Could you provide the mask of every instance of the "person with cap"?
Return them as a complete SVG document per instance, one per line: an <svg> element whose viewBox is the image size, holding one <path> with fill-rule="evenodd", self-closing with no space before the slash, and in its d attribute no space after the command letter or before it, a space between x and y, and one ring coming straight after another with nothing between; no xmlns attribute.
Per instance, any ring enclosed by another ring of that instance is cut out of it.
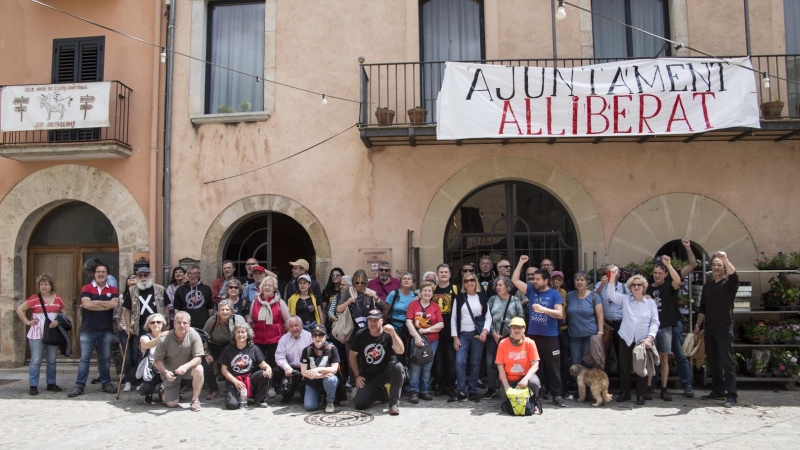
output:
<svg viewBox="0 0 800 450"><path fill-rule="evenodd" d="M385 396L384 385L389 383L389 415L399 415L399 401L404 378L404 370L402 365L396 360L395 355L405 353L405 346L391 324L383 325L383 315L379 309L371 309L367 315L367 327L358 331L355 336L349 354L350 369L355 379L357 391L354 397L354 406L359 410L368 408L372 404Z"/></svg>
<svg viewBox="0 0 800 450"><path fill-rule="evenodd" d="M324 392L327 403L325 413L335 413L336 392L340 381L337 375L340 364L340 358L337 348L331 343L326 341L327 335L325 327L319 323L311 327L312 344L305 348L301 357L301 373L305 381L304 407L308 411L315 411L318 407L320 402L319 395Z"/></svg>
<svg viewBox="0 0 800 450"><path fill-rule="evenodd" d="M376 292L381 301L385 302L390 293L400 288L401 284L399 279L391 276L391 264L386 261L380 261L378 264L378 277L370 280L369 281L366 287Z"/></svg>
<svg viewBox="0 0 800 450"><path fill-rule="evenodd" d="M281 392L282 398L281 403L288 403L294 395L295 391L303 392L302 388L303 380L301 373L300 375L301 358L305 348L312 344L313 340L310 332L302 328L302 321L298 316L291 316L288 321L288 333L284 334L278 342L275 355L276 363L280 370L275 370L274 379L275 384Z"/></svg>
<svg viewBox="0 0 800 450"><path fill-rule="evenodd" d="M313 325L319 324L324 325L324 321L322 320L325 316L321 306L318 302L319 296L316 296L311 290L311 284L312 280L308 274L303 274L297 278L298 291L288 298L287 302L290 315L297 316L301 319L305 330L310 330Z"/></svg>
<svg viewBox="0 0 800 450"><path fill-rule="evenodd" d="M286 285L283 298L288 300L299 289L298 282L301 275L308 275L311 282L311 291L316 298L321 298L321 288L318 282L308 274L309 266L310 268L308 261L304 259L297 259L299 260L288 263L292 266L292 281Z"/></svg>
<svg viewBox="0 0 800 450"><path fill-rule="evenodd" d="M239 323L234 326L231 341L222 352L219 359L222 373L226 380L227 391L225 404L227 409L238 409L246 406L248 399L252 398L260 407L268 407L266 401L269 383L272 375L272 369L267 363L262 352L253 342L253 331L247 323Z"/></svg>
<svg viewBox="0 0 800 450"><path fill-rule="evenodd" d="M507 398L506 393L513 385L520 388L527 387L536 400L541 386L537 373L539 365L539 356L536 344L533 340L525 336L526 323L521 317L516 317L510 320L510 335L500 341L495 359L498 369L499 377L502 384L501 397L505 402Z"/></svg>
<svg viewBox="0 0 800 450"><path fill-rule="evenodd" d="M227 288L228 282L238 279L234 276L235 272L234 262L230 260L223 261L222 268L223 276L218 278L213 281L211 286L213 303L216 305L222 300L228 298L228 292ZM245 284L245 280L239 280L241 284Z"/></svg>
<svg viewBox="0 0 800 450"><path fill-rule="evenodd" d="M252 307L259 293L261 283L266 276L266 269L262 266L256 265L248 269L248 270L252 272L252 278L244 288L243 292L241 293L241 297ZM249 318L247 322L252 322Z"/></svg>
<svg viewBox="0 0 800 450"><path fill-rule="evenodd" d="M124 323L126 324L129 343L127 345L128 351L123 371L126 381L125 389L130 390L130 380L135 379L129 369L134 368L139 358L139 346L140 338L151 331L145 325L149 316L157 313L169 318L169 311L167 305L166 291L164 287L154 283L150 267L139 267L136 272L136 284L130 287L123 297L122 307L124 308ZM166 331L169 327L164 327L161 332Z"/></svg>

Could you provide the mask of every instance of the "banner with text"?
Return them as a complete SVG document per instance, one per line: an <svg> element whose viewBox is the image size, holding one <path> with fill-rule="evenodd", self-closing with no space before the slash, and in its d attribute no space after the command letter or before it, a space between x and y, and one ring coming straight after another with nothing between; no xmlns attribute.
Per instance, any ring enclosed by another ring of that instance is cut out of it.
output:
<svg viewBox="0 0 800 450"><path fill-rule="evenodd" d="M16 86L4 86L0 97L1 113L0 129L4 132L38 130L109 127L109 109L111 82L84 83Z"/></svg>
<svg viewBox="0 0 800 450"><path fill-rule="evenodd" d="M760 128L755 78L749 59L745 57L725 60L688 58L633 60L569 68L526 67L447 62L443 83L438 98L437 140L481 138L584 137L680 134L697 133L733 127Z"/></svg>

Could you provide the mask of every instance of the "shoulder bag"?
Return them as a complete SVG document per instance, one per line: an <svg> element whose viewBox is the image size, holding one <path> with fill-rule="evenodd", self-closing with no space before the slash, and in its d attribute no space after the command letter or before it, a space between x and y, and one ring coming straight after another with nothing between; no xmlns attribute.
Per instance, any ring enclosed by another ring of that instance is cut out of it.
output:
<svg viewBox="0 0 800 450"><path fill-rule="evenodd" d="M339 313L338 321L333 324L332 331L333 336L339 341L346 344L350 342L354 334L355 324L350 311L349 304L340 315ZM351 288L349 294L352 298L353 293Z"/></svg>
<svg viewBox="0 0 800 450"><path fill-rule="evenodd" d="M46 345L59 347L65 344L66 342L62 333L58 328L50 328L51 320L50 320L47 312L45 303L41 294L37 294L44 314L45 320L42 331L42 343Z"/></svg>

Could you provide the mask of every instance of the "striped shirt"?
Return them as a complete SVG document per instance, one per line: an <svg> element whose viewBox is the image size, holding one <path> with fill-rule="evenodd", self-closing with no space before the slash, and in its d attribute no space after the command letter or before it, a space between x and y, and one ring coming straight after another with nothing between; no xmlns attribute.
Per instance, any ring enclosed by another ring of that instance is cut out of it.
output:
<svg viewBox="0 0 800 450"><path fill-rule="evenodd" d="M29 339L42 339L45 318L38 295L33 295L26 300L26 301L32 314L32 319L37 319L39 322L31 326L26 337ZM47 314L50 320L55 320L56 316L66 308L62 298L57 293L53 302L49 305L45 300Z"/></svg>

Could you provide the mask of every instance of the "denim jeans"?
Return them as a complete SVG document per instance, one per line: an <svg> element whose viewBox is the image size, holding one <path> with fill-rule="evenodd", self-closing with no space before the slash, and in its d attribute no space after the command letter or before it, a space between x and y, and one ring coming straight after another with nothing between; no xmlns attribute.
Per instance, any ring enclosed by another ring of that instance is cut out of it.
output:
<svg viewBox="0 0 800 450"><path fill-rule="evenodd" d="M676 362L678 375L681 385L684 390L692 390L692 369L689 361L682 349L684 341L683 330L681 322L672 327L672 338L671 349ZM652 385L653 390L660 387L659 380L660 370L657 370L653 378Z"/></svg>
<svg viewBox="0 0 800 450"><path fill-rule="evenodd" d="M29 386L38 386L39 382L41 364L46 350L46 378L47 384L55 384L57 371L56 366L56 358L60 347L44 345L41 339L29 339L31 351L31 358L29 368Z"/></svg>
<svg viewBox="0 0 800 450"><path fill-rule="evenodd" d="M315 411L319 405L319 399L320 387L309 385L307 381L304 397L304 408L308 411ZM333 376L322 379L322 388L325 392L327 403L333 403L336 399L336 392L339 381L336 376Z"/></svg>
<svg viewBox="0 0 800 450"><path fill-rule="evenodd" d="M81 357L79 363L76 384L85 387L89 376L91 356L96 344L98 348L98 366L100 379L102 386L110 382L110 348L113 337L113 332L109 331L92 330L80 332L80 339Z"/></svg>
<svg viewBox="0 0 800 450"><path fill-rule="evenodd" d="M457 388L459 393L473 393L477 394L477 386L480 373L480 365L484 344L478 338L474 330L469 332L460 332L459 337L461 345L459 349L456 353L456 368ZM467 372L467 361L469 358L469 385L468 388L466 382Z"/></svg>
<svg viewBox="0 0 800 450"><path fill-rule="evenodd" d="M572 355L572 364L579 364L588 367L583 361L583 355L590 351L590 345L592 336L588 336L584 337L569 337L570 354Z"/></svg>
<svg viewBox="0 0 800 450"><path fill-rule="evenodd" d="M409 386L411 391L415 391L421 393L428 393L430 384L430 373L435 359L435 355L439 344L439 340L430 342L432 352L434 353L434 358L428 363L422 366L409 363ZM413 338L409 345L414 345Z"/></svg>

